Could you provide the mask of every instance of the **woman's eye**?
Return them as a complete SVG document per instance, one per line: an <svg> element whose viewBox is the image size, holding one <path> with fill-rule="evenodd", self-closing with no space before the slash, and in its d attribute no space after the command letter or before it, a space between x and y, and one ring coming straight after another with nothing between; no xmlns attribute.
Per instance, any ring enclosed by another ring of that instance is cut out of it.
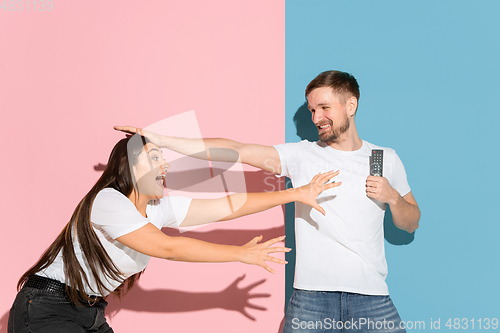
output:
<svg viewBox="0 0 500 333"><path fill-rule="evenodd" d="M153 157L152 159L153 161L157 161L160 159L157 157Z"/></svg>

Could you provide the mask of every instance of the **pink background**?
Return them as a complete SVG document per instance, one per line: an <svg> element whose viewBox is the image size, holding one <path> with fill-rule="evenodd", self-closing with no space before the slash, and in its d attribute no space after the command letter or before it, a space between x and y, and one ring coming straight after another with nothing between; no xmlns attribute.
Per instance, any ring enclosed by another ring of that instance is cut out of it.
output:
<svg viewBox="0 0 500 333"><path fill-rule="evenodd" d="M271 144L284 143L285 51L285 1L95 1L69 1L55 0L52 12L6 11L0 8L0 87L1 137L3 189L0 203L3 223L0 241L2 274L0 288L0 333L6 332L8 311L16 294L15 285L20 275L34 263L67 222L74 208L100 175L93 166L106 163L111 148L123 135L112 130L112 126L128 124L143 127L180 113L195 109L199 129L204 137L227 137L238 141ZM283 317L284 303L284 266L272 265L278 274L272 275L261 268L237 263L223 264L177 263L152 259L138 286L120 302L111 300L108 313L109 321L116 332L277 332ZM284 234L282 209L279 207L260 214L193 230L184 235L221 243L242 244L261 233L267 238ZM264 173L248 168L245 174L249 191L271 190L264 182ZM247 300L262 309L245 307Z"/></svg>

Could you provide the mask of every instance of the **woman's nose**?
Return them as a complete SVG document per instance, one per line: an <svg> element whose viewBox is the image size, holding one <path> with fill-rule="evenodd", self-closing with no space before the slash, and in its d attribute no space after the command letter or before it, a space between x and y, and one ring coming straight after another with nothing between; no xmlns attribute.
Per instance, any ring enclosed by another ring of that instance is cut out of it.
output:
<svg viewBox="0 0 500 333"><path fill-rule="evenodd" d="M167 171L170 167L170 165L169 164L165 162L161 167L162 173L166 173Z"/></svg>

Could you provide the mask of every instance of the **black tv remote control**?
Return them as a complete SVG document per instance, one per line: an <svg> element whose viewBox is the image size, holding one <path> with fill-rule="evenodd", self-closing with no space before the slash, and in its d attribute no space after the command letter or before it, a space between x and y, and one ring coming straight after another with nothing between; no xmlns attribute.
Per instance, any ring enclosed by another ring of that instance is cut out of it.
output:
<svg viewBox="0 0 500 333"><path fill-rule="evenodd" d="M383 150L372 150L372 154L370 158L370 175L382 177L383 173Z"/></svg>

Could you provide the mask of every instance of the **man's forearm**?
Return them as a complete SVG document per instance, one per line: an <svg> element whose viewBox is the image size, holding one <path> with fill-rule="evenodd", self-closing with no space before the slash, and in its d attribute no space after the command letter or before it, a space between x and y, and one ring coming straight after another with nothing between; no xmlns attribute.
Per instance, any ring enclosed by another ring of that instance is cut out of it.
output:
<svg viewBox="0 0 500 333"><path fill-rule="evenodd" d="M396 226L397 227L410 233L414 232L419 226L420 212L419 207L416 205L408 202L402 197L399 194L398 197L393 201L389 203L392 215L393 221Z"/></svg>

